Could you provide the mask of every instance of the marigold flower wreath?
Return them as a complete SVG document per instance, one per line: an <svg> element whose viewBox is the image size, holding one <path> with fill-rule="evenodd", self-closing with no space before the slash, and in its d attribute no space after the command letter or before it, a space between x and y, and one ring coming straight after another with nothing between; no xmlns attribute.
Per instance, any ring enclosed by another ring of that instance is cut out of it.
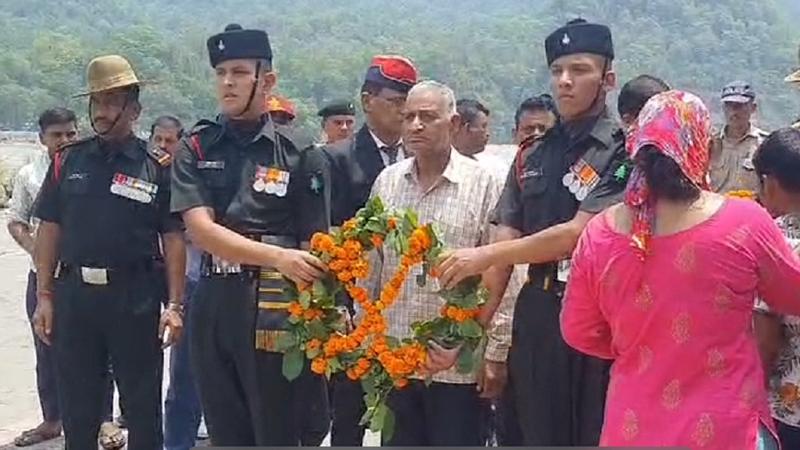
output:
<svg viewBox="0 0 800 450"><path fill-rule="evenodd" d="M413 267L422 264L422 273L414 281L424 287L429 275L436 277L431 268L445 249L432 224L420 225L416 214L411 211L388 212L379 198L374 198L339 229L331 233L316 233L311 240L311 252L325 263L329 270L325 277L309 286L296 286L285 293L293 300L289 308L288 332L280 342L280 349L284 351L283 374L290 381L300 375L306 359L311 360L311 371L329 377L336 372L345 372L349 379L361 382L365 392L366 413L360 422L375 432L381 431L387 440L392 436L395 417L385 402L392 389L401 389L407 385L410 376L422 376L420 371L426 360L428 343L434 341L448 349L460 346L457 369L460 373L471 373L485 333L476 318L488 294L477 277L468 278L451 290L442 290L438 293L445 301L438 318L412 324L413 337L401 340L386 334L387 325L383 314L397 299ZM379 299L371 299L366 289L357 285L357 281L367 279L370 269L366 254L373 249L396 252L400 257L399 268L382 288ZM335 303L336 296L345 291L359 307L360 319L355 327L348 327L341 310Z"/></svg>

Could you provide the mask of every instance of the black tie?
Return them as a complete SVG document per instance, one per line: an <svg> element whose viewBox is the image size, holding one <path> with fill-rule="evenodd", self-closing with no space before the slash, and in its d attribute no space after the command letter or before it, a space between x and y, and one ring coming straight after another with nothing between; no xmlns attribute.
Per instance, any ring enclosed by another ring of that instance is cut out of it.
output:
<svg viewBox="0 0 800 450"><path fill-rule="evenodd" d="M387 146L381 147L381 151L385 153L388 157L389 162L389 166L397 162L398 154L398 148L395 144L394 146Z"/></svg>

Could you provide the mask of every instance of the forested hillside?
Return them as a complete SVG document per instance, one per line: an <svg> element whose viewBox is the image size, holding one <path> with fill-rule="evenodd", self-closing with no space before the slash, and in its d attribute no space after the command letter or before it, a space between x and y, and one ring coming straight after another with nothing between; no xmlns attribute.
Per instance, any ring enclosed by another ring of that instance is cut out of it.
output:
<svg viewBox="0 0 800 450"><path fill-rule="evenodd" d="M576 15L611 25L618 54L616 68L622 82L641 72L662 76L673 85L699 93L718 112L718 92L724 83L739 78L750 80L760 92L761 122L767 127L778 127L800 115L800 92L789 88L782 80L796 66L800 31L794 25L800 15L792 0L717 0L494 0L490 2L471 0L344 0L333 2L318 0L59 0L5 0L0 11L0 128L20 129L30 125L39 109L65 103L85 113L85 103L70 96L83 88L85 65L93 56L111 52L123 54L132 60L141 77L158 83L145 91L143 124L159 113L174 113L188 121L213 114L215 107L210 80L211 73L204 47L205 39L231 21L269 30L275 51L280 92L298 102L301 126L312 132L318 124L314 114L321 103L337 97L355 97L367 63L374 53L398 52L413 58L424 77L448 82L459 95L479 98L493 110L495 143L507 140L515 106L525 97L549 89L542 41L549 31Z"/></svg>

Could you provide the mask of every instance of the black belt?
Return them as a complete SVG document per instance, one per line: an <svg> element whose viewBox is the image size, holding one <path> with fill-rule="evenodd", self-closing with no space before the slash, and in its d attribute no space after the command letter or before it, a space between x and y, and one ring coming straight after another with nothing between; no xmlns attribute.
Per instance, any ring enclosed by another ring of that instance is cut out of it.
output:
<svg viewBox="0 0 800 450"><path fill-rule="evenodd" d="M262 267L239 264L230 264L225 267L218 263L212 255L208 253L203 253L201 260L201 275L207 277L216 277L239 276L243 275L252 276L258 276L263 269ZM267 235L245 234L244 237L256 241L285 248L299 248L297 239L293 236L283 235Z"/></svg>
<svg viewBox="0 0 800 450"><path fill-rule="evenodd" d="M566 284L557 280L558 268L557 264L545 264L543 265L532 265L529 267L527 284L537 287L545 291L563 292Z"/></svg>
<svg viewBox="0 0 800 450"><path fill-rule="evenodd" d="M106 285L121 279L129 278L132 275L153 271L154 267L162 260L155 258L151 258L112 266L103 266L95 264L75 264L63 262L59 262L56 270L57 278L64 276L76 275L81 277L82 281L88 284L102 285Z"/></svg>

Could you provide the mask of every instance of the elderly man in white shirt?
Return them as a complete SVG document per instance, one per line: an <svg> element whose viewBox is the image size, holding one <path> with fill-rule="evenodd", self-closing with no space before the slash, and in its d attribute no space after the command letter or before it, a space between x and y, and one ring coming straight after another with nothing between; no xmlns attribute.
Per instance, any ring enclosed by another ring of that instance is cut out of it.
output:
<svg viewBox="0 0 800 450"><path fill-rule="evenodd" d="M404 111L403 142L415 155L387 168L378 176L372 190L372 196L379 196L390 209L415 209L422 223L436 223L442 239L450 249L489 243L490 235L490 217L499 196L501 181L477 162L458 153L451 145L451 130L459 122L455 107L455 99L451 89L435 81L425 81L411 89ZM484 438L482 419L485 405L480 396L486 389L498 395L502 389L494 375L505 366L506 352L510 339L510 317L506 303L500 306L500 312L479 318L487 328L489 338L483 364L477 371L468 374L458 373L453 367L459 349L447 350L432 344L428 354L428 371L435 374L431 386L426 386L422 380L414 380L405 388L390 394L389 404L396 416L395 434L387 444L395 446L482 446ZM405 284L395 305L386 312L389 334L400 339L410 336L410 326L413 322L437 317L444 301L438 296L435 279L422 286L411 282ZM383 254L374 251L371 275L365 286L374 294L380 290L382 283L395 272L399 263L398 256L390 252ZM502 297L491 286L487 286L494 297Z"/></svg>

